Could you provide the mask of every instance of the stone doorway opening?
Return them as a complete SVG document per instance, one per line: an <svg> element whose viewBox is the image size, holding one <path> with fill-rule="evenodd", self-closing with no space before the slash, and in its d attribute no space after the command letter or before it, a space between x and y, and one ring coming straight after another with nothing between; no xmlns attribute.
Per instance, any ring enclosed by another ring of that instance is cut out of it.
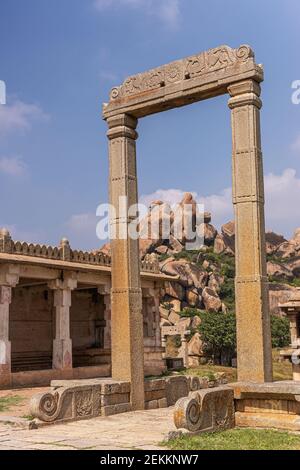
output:
<svg viewBox="0 0 300 470"><path fill-rule="evenodd" d="M11 350L12 372L21 372L43 370L48 370L52 368L52 355L54 334L53 309L53 293L48 288L46 283L21 278L18 286L12 289L12 298L10 314L9 333L11 344Z"/></svg>

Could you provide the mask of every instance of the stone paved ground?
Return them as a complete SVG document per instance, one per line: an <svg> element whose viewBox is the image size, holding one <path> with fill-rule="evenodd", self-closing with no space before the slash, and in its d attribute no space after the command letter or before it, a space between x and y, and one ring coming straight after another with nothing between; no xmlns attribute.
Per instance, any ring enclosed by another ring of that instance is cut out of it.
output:
<svg viewBox="0 0 300 470"><path fill-rule="evenodd" d="M0 423L0 450L86 450L90 449L99 450L133 450L138 449L151 450L160 449L159 444L167 433L174 430L172 415L173 407L155 410L131 412L113 416L96 418L91 420L74 422L66 424L52 425L35 430L23 430L15 428L7 424Z"/></svg>

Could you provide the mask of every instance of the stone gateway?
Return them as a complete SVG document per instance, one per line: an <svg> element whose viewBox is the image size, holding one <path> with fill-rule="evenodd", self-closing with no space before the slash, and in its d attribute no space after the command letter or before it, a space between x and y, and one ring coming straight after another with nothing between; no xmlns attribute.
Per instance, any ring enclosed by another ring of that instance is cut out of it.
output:
<svg viewBox="0 0 300 470"><path fill-rule="evenodd" d="M138 203L136 153L137 127L139 118L228 93L231 112L233 150L232 155L233 185L233 202L235 209L236 235L236 302L238 357L238 380L261 383L272 381L271 342L265 248L264 196L262 155L260 132L260 111L262 104L260 97L260 84L263 80L263 67L255 63L253 50L248 46L243 45L236 49L221 46L128 78L121 86L112 89L109 103L103 105L103 116L108 125L110 168L110 202L117 210L110 222L117 235L111 244L112 252L112 379L131 381L131 401L133 409L142 409L144 405L143 329L138 240L118 238L118 233L128 233L130 218L121 218L118 212L119 197L127 197L129 206Z"/></svg>

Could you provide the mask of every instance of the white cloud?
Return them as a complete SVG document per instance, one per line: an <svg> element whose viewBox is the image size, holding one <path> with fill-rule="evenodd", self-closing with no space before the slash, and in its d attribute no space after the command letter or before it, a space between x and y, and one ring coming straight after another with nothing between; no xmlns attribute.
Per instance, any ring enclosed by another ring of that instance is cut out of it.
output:
<svg viewBox="0 0 300 470"><path fill-rule="evenodd" d="M285 169L281 174L277 175L270 173L265 176L266 207L265 208L267 228L283 234L287 237L291 236L296 228L300 227L300 177L297 177L296 169ZM212 213L212 223L219 228L220 226L233 218L233 212L231 194L231 188L226 188L216 194L208 195L203 197L196 193L193 194L196 200L204 205L205 210ZM160 189L151 194L141 196L140 201L148 206L154 200L159 199L171 204L178 203L186 192L180 189L170 189L164 190Z"/></svg>
<svg viewBox="0 0 300 470"><path fill-rule="evenodd" d="M0 157L0 173L14 177L18 177L23 176L27 173L27 167L24 161L23 161L22 157L18 156L8 157L2 156L4 157Z"/></svg>
<svg viewBox="0 0 300 470"><path fill-rule="evenodd" d="M298 152L300 153L300 134L293 143L291 147L293 151Z"/></svg>
<svg viewBox="0 0 300 470"><path fill-rule="evenodd" d="M24 103L24 102L18 100L9 104L0 106L0 135L5 135L10 133L13 131L20 131L22 132L30 130L33 120L44 120L48 118L48 117L42 110L38 105Z"/></svg>
<svg viewBox="0 0 300 470"><path fill-rule="evenodd" d="M123 7L127 7L139 9L144 13L148 15L153 16L158 18L165 24L171 28L175 28L178 26L180 15L180 0L94 0L95 8L99 11L103 11L107 9L113 8L117 9Z"/></svg>

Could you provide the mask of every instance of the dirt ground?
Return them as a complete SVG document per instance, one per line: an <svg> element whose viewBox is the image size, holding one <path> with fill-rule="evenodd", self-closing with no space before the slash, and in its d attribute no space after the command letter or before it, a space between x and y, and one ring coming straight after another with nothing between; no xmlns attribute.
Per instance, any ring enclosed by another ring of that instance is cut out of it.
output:
<svg viewBox="0 0 300 470"><path fill-rule="evenodd" d="M5 390L0 390L0 417L3 416L26 417L30 417L30 410L29 405L31 397L36 394L42 392L49 390L49 387L36 387L34 388L28 388Z"/></svg>

